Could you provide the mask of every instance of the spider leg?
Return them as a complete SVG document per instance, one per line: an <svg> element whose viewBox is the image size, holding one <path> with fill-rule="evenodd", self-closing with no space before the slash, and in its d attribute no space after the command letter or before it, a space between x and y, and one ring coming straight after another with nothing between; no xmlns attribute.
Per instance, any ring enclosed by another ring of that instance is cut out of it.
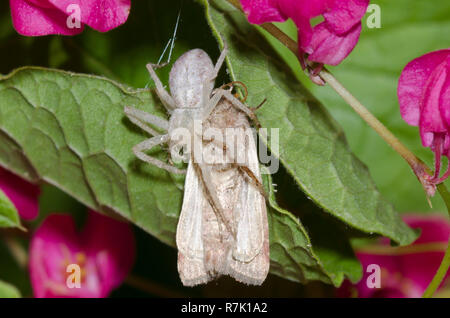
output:
<svg viewBox="0 0 450 318"><path fill-rule="evenodd" d="M149 150L155 146L164 143L168 141L170 137L166 134L167 135L158 135L142 142L133 147L133 151L137 157L141 160L156 166L167 171L171 173L178 174L186 174L186 169L180 169L159 160L144 153L144 151Z"/></svg>
<svg viewBox="0 0 450 318"><path fill-rule="evenodd" d="M224 40L224 47L216 63L213 71L210 77L207 77L203 86L202 95L202 105L204 105L209 102L210 98L211 92L209 88L208 82L214 82L223 64L225 59L228 52L228 47L226 42ZM211 108L214 109L215 105ZM206 118L208 117L207 115Z"/></svg>
<svg viewBox="0 0 450 318"><path fill-rule="evenodd" d="M210 99L206 99L206 102L204 107L202 116L202 120L207 120L212 112L219 102L223 95L221 95L219 96L220 93L215 93Z"/></svg>
<svg viewBox="0 0 450 318"><path fill-rule="evenodd" d="M166 109L170 113L176 108L176 104L172 97L171 96L164 88L162 83L156 74L154 70L155 65L150 63L149 62L146 66L148 71L156 86L156 92L161 101Z"/></svg>
<svg viewBox="0 0 450 318"><path fill-rule="evenodd" d="M268 196L264 189L263 185L259 179L258 181L258 179L250 169L248 166L244 165L236 164L237 167L240 172L241 173L245 175L249 178L249 182L253 184L258 190L261 194L262 196L266 198L267 201L268 197Z"/></svg>
<svg viewBox="0 0 450 318"><path fill-rule="evenodd" d="M209 100L206 105L202 115L202 119L205 120L208 118L213 110L220 101L223 96L228 99L234 107L243 112L254 122L257 127L261 127L261 126L254 112L248 107L240 101L227 90L220 89L216 89L214 95Z"/></svg>
<svg viewBox="0 0 450 318"><path fill-rule="evenodd" d="M218 197L216 191L214 184L211 178L211 171L210 167L206 165L200 164L193 162L194 166L196 170L200 177L201 183L202 181L204 191L207 198L214 212L217 216L223 223L227 229L230 234L236 239L236 234L234 229L232 225L227 220L226 215Z"/></svg>
<svg viewBox="0 0 450 318"><path fill-rule="evenodd" d="M194 146L191 153L192 159L192 163L194 167L197 172L202 183L204 192L214 212L222 221L225 225L228 231L235 237L235 232L231 224L228 223L225 214L224 209L218 197L212 177L211 167L203 163L203 155L202 151ZM202 143L202 136L198 136L195 132L193 135L193 143L198 144Z"/></svg>
<svg viewBox="0 0 450 318"><path fill-rule="evenodd" d="M236 156L237 155L236 151L226 151L234 147L234 145L230 145L227 140L222 141L214 139L210 141L218 147L223 149L227 160L229 162L238 169L240 173L245 175L249 178L249 182L251 182L265 198L269 198L268 197L261 182L252 171L247 163L241 163L237 162L238 160Z"/></svg>
<svg viewBox="0 0 450 318"><path fill-rule="evenodd" d="M255 114L249 107L244 104L237 98L227 90L222 90L224 91L219 91L219 94L223 94L221 95L226 98L231 102L233 106L245 113L254 123L256 126L261 127L260 123Z"/></svg>
<svg viewBox="0 0 450 318"><path fill-rule="evenodd" d="M226 42L224 40L224 47L218 59L214 68L213 78L211 79L215 79L217 76L223 64L225 59L228 52L228 46Z"/></svg>
<svg viewBox="0 0 450 318"><path fill-rule="evenodd" d="M160 135L159 133L153 129L148 126L147 124L153 125L166 131L168 131L169 125L168 121L159 117L129 106L125 106L124 111L127 116L134 124L138 126L145 131L154 136Z"/></svg>

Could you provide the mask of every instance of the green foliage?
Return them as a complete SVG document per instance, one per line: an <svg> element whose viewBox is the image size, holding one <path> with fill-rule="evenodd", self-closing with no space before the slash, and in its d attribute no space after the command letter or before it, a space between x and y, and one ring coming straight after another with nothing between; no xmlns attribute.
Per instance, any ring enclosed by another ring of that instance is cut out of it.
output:
<svg viewBox="0 0 450 318"><path fill-rule="evenodd" d="M54 38L48 41L49 65L89 73L97 73L106 77L100 77L35 67L21 68L0 79L0 163L32 182L42 180L59 188L89 207L106 213L117 212L160 240L174 247L175 230L183 196L182 180L159 169L141 162L133 156L131 148L148 137L125 118L122 109L127 104L162 117L167 116L152 90L129 88L118 81L141 88L149 81L145 68L145 62L156 62L174 23L167 15L156 16L149 27L145 18L149 13L145 5L136 3L135 16L122 27L104 35L88 30L78 37L61 40ZM221 35L231 47L227 62L230 79L222 74L218 81L241 80L249 87L249 105L256 106L266 97L267 101L257 114L264 128L280 128L279 156L282 168L273 181L280 186L276 196L270 179L266 183L270 196L269 214L271 249L271 272L293 281L304 282L318 280L338 286L346 276L355 281L361 277L361 267L350 247L349 238L354 235L378 234L389 237L399 244L409 244L417 236L401 220L392 207L378 191L365 166L351 152L342 130L316 98L299 82L254 26L249 25L242 14L223 1L200 2L206 7L206 19L199 19L205 12L195 3L183 7L182 15L193 24L181 26L172 61L186 50L201 47L215 59L218 53L215 37L221 43ZM164 160L168 157L165 149L156 148L150 154ZM162 12L170 5L159 2L148 2ZM165 83L170 65L159 73ZM138 35L145 27L150 31L146 38ZM296 198L291 202L285 202L282 195ZM154 40L159 36L165 40ZM213 34L207 28L208 22ZM44 40L37 40L41 46Z"/></svg>
<svg viewBox="0 0 450 318"><path fill-rule="evenodd" d="M18 215L18 213L15 207L12 203L4 193L4 192L0 190L0 228L3 227L20 227L20 219Z"/></svg>
<svg viewBox="0 0 450 318"><path fill-rule="evenodd" d="M2 281L0 281L0 298L19 298L22 296L21 295L18 289L12 285Z"/></svg>

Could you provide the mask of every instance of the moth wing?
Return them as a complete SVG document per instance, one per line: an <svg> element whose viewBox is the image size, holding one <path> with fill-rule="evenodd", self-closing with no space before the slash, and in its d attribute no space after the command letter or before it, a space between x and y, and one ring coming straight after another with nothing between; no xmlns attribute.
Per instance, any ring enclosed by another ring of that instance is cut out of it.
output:
<svg viewBox="0 0 450 318"><path fill-rule="evenodd" d="M183 284L189 286L205 283L210 280L209 276L205 270L204 261L204 250L202 236L202 216L204 197L199 178L195 170L192 162L189 161L185 182L183 203L177 227L176 238L176 242L178 250L178 271Z"/></svg>
<svg viewBox="0 0 450 318"><path fill-rule="evenodd" d="M235 210L237 221L235 246L233 247L232 256L230 262L230 275L234 277L238 280L245 283L259 285L265 280L270 266L269 251L268 225L265 198L255 186L251 182L243 180L243 185L237 208ZM261 177L256 150L256 146L254 140L250 138L247 149L248 161L248 167L257 179L261 182Z"/></svg>

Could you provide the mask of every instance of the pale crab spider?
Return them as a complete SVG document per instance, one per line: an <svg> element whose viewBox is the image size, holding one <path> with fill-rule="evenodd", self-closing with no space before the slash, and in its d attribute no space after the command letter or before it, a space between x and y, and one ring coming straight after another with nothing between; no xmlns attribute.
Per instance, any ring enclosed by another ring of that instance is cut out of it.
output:
<svg viewBox="0 0 450 318"><path fill-rule="evenodd" d="M133 151L139 159L175 174L185 174L186 170L173 166L148 155L144 153L157 145L170 142L170 132L181 127L191 130L193 121L197 119L202 121L207 119L215 107L223 97L229 100L233 106L242 111L251 118L255 119L254 113L228 90L220 89L214 89L214 82L228 52L226 43L215 66L206 52L200 49L194 49L185 53L174 63L169 76L169 85L172 96L165 90L154 69L158 65L147 64L147 68L156 86L156 92L170 116L169 122L159 117L128 106L124 108L125 113L132 122L147 132L154 136L134 146ZM161 135L146 124L150 124L168 132Z"/></svg>

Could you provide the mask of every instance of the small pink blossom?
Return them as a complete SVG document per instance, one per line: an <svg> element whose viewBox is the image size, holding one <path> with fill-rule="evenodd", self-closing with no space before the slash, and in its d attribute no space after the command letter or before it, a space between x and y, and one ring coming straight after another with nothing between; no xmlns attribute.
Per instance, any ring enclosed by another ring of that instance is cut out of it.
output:
<svg viewBox="0 0 450 318"><path fill-rule="evenodd" d="M13 24L18 33L27 36L39 36L51 34L72 35L78 34L82 32L85 24L101 32L106 32L121 25L127 20L130 9L130 0L10 0L10 5ZM74 23L74 19L78 21L78 25Z"/></svg>
<svg viewBox="0 0 450 318"><path fill-rule="evenodd" d="M436 184L445 180L450 174L450 169L439 179L441 167L441 156L449 157L450 143L449 133L450 121L450 49L443 49L426 54L408 63L401 74L398 85L398 96L401 116L408 124L419 127L422 143L424 147L429 147L435 153L435 171L432 182Z"/></svg>
<svg viewBox="0 0 450 318"><path fill-rule="evenodd" d="M120 285L131 269L135 259L135 245L133 232L129 224L121 222L90 210L87 222L81 232L77 232L73 218L69 215L59 214L53 214L47 217L42 224L33 235L30 246L30 262L29 267L34 296L39 298L62 297L94 298L101 297L107 297L112 290ZM66 271L69 264L77 264L81 270L81 288L69 288L66 283L71 273Z"/></svg>
<svg viewBox="0 0 450 318"><path fill-rule="evenodd" d="M298 29L298 43L300 56L299 57L303 67L306 66L303 59L306 53L308 60L324 64L337 65L352 51L358 41L361 30L361 20L365 13L370 0L313 0L241 0L242 6L248 17L249 22L255 24L260 24L268 22L281 22L290 17L295 23ZM324 21L314 26L311 26L311 19L319 16L323 17Z"/></svg>
<svg viewBox="0 0 450 318"><path fill-rule="evenodd" d="M388 239L381 239L375 247L362 248L356 251L357 257L362 263L364 275L358 284L353 285L347 280L338 291L338 295L342 297L348 297L352 296L364 298L410 298L421 297L435 274L443 258L446 246L450 236L450 223L447 218L441 215L418 215L405 215L404 220L411 228L418 228L422 230L421 235L412 245L405 247L397 247L395 252L391 253L394 249L390 247ZM373 271L366 272L367 267L371 264L375 264L381 267L380 288L370 288L367 282ZM447 273L446 279L448 283L450 273ZM380 252L376 247L383 247ZM444 280L443 285L447 282Z"/></svg>
<svg viewBox="0 0 450 318"><path fill-rule="evenodd" d="M27 220L31 220L37 217L39 210L39 206L38 197L40 193L39 187L32 184L21 178L2 168L0 168L0 188L13 204L16 208L21 218Z"/></svg>

